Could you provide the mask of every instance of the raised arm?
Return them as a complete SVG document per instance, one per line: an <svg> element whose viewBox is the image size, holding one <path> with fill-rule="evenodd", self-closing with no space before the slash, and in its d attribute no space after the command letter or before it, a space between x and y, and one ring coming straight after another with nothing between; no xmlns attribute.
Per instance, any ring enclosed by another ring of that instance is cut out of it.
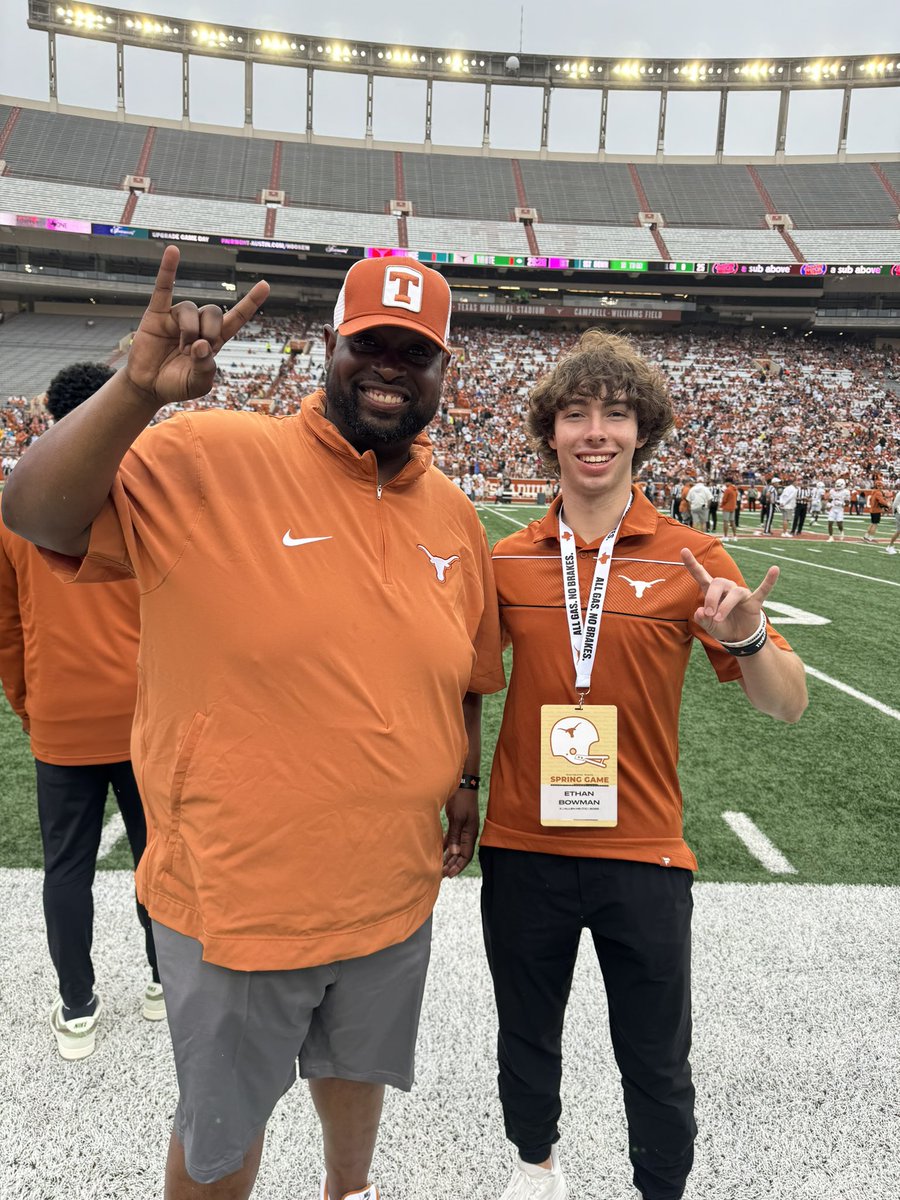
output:
<svg viewBox="0 0 900 1200"><path fill-rule="evenodd" d="M134 338L126 365L94 395L43 434L18 463L2 494L3 519L10 529L34 543L66 555L83 556L87 551L92 523L105 502L124 453L161 407L205 395L213 384L216 352L252 317L268 295L269 285L261 280L226 315L214 304L199 309L192 303L171 304L180 251L169 245L163 254L151 299Z"/></svg>

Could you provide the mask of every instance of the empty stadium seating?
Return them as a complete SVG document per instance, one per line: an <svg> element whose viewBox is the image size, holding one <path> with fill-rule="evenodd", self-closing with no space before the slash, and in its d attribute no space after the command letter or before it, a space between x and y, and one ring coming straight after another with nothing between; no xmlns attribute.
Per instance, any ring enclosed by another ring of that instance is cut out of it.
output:
<svg viewBox="0 0 900 1200"><path fill-rule="evenodd" d="M673 258L692 260L790 263L796 260L787 244L777 231L766 229L739 229L731 230L704 228L683 228L667 227L664 231L666 244Z"/></svg>
<svg viewBox="0 0 900 1200"><path fill-rule="evenodd" d="M833 229L793 230L793 238L807 262L820 261L834 263L900 263L900 227L896 231L882 230Z"/></svg>
<svg viewBox="0 0 900 1200"><path fill-rule="evenodd" d="M611 257L653 260L659 258L659 252L649 229L637 225L625 226L607 226L535 223L534 229L541 253L546 255L576 257Z"/></svg>
<svg viewBox="0 0 900 1200"><path fill-rule="evenodd" d="M120 222L129 193L106 188L90 187L3 176L0 179L0 210L49 217L56 216L106 223Z"/></svg>
<svg viewBox="0 0 900 1200"><path fill-rule="evenodd" d="M398 240L398 221L390 216L363 212L359 213L321 210L301 207L290 207L279 210L276 225L276 234L279 238L320 243L338 243L360 245L395 246Z"/></svg>
<svg viewBox="0 0 900 1200"><path fill-rule="evenodd" d="M526 255L530 253L526 234L521 223L509 221L463 220L412 217L407 220L409 248L418 249L474 251L498 254Z"/></svg>
<svg viewBox="0 0 900 1200"><path fill-rule="evenodd" d="M139 125L125 124L22 108L14 132L3 154L11 175L82 184L93 187L119 187L127 173L134 173L147 130Z"/></svg>
<svg viewBox="0 0 900 1200"><path fill-rule="evenodd" d="M117 357L119 341L135 329L136 321L129 318L92 317L90 325L83 315L70 317L39 314L21 314L0 324L0 397L11 395L33 396L42 393L55 373L75 361L108 361Z"/></svg>
<svg viewBox="0 0 900 1200"><path fill-rule="evenodd" d="M405 153L402 157L406 196L413 203L415 215L426 217L453 218L476 218L498 221L509 220L519 202L510 160L461 155Z"/></svg>
<svg viewBox="0 0 900 1200"><path fill-rule="evenodd" d="M183 198L153 193L140 194L130 223L143 227L260 238L264 234L266 209L263 205L214 199L204 200L193 198L187 204Z"/></svg>
<svg viewBox="0 0 900 1200"><path fill-rule="evenodd" d="M634 225L640 207L627 164L598 164L571 162L545 162L522 159L519 164L529 205L536 208L542 221L551 224L556 223Z"/></svg>
<svg viewBox="0 0 900 1200"><path fill-rule="evenodd" d="M897 206L869 164L795 164L783 166L761 166L756 169L774 204L774 211L789 214L797 227L816 228L897 226Z"/></svg>
<svg viewBox="0 0 900 1200"><path fill-rule="evenodd" d="M152 181L154 191L176 194L250 200L258 198L260 191L269 187L274 142L268 140L161 128L156 132L146 170Z"/></svg>
<svg viewBox="0 0 900 1200"><path fill-rule="evenodd" d="M640 164L637 172L645 190L650 210L662 213L666 226L756 228L764 228L766 208L746 167L734 165L708 165Z"/></svg>
<svg viewBox="0 0 900 1200"><path fill-rule="evenodd" d="M394 155L386 151L360 151L355 149L285 141L283 145L279 185L291 205L356 212L383 214L388 211L391 200L396 198Z"/></svg>
<svg viewBox="0 0 900 1200"><path fill-rule="evenodd" d="M501 158L472 154L397 152L175 129L140 125L21 107L5 146L6 174L0 181L0 206L9 210L119 222L127 195L113 190L140 165L152 181L151 198L137 203L144 223L185 229L184 220L161 197L196 197L220 208L175 204L191 215L191 229L261 236L266 213L252 204L272 182L286 193L286 207L277 214L276 237L393 245L398 239L387 215L392 199L409 199L414 221L440 220L455 249L471 247L471 222L478 222L485 250L523 249L522 232L511 223L514 209L525 204L538 210L541 253L660 256L638 229L636 216L642 208L662 214L664 238L673 258L735 258L739 246L760 246L751 257L789 260L786 244L767 237L766 210L790 214L796 230L898 230L900 162L760 165L754 170L742 165L639 164ZM717 237L702 238L701 230L758 230L761 238L731 239L727 251ZM411 224L410 237L424 246L440 248L428 224ZM620 231L631 226L635 242L624 244ZM0 129L14 110L0 105ZM804 246L833 244L825 236Z"/></svg>

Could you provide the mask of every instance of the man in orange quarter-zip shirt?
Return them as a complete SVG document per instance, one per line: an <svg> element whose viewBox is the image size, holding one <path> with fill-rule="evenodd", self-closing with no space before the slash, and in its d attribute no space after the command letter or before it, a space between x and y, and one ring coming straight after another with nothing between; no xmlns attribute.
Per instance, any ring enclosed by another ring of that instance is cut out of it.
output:
<svg viewBox="0 0 900 1200"><path fill-rule="evenodd" d="M424 429L437 410L449 356L450 289L440 274L407 257L362 260L349 269L326 332L327 384L290 417L217 411L184 413L143 432L159 408L208 393L218 350L253 316L269 291L261 280L230 311L171 302L179 251L168 246L126 366L78 412L43 437L19 465L2 501L7 522L46 550L60 575L81 581L137 578L142 595L138 701L133 741L136 770L148 818L148 846L137 876L139 893L153 919L180 1094L166 1170L166 1200L245 1200L254 1186L268 1117L299 1072L306 1079L324 1131L320 1200L377 1200L369 1175L385 1085L408 1089L430 945L430 922L442 875L457 875L473 854L478 825L481 695L503 687L497 610L487 542L473 505L436 467Z"/></svg>
<svg viewBox="0 0 900 1200"><path fill-rule="evenodd" d="M130 760L130 738L136 698L140 592L132 579L108 588L67 588L47 567L34 545L10 532L0 518L0 682L29 739L35 762L38 812L44 856L43 903L48 943L60 991L50 1010L50 1023L61 1057L74 1061L93 1054L103 1002L96 992L91 954L94 916L92 889L108 791L113 788L136 865L146 845L146 823ZM58 423L114 375L104 364L86 362L67 366L52 379L45 404ZM137 905L152 977L143 996L143 1015L150 1020L165 1019L165 1005L158 974L152 931L145 907Z"/></svg>

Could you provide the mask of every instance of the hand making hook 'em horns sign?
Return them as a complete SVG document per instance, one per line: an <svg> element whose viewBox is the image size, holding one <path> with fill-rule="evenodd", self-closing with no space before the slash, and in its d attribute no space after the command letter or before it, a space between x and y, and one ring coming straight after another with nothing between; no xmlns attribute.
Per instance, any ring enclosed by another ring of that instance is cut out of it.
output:
<svg viewBox="0 0 900 1200"><path fill-rule="evenodd" d="M132 385L158 407L202 396L212 387L216 369L215 355L253 316L269 296L269 285L264 281L257 282L245 296L226 313L215 304L199 308L189 300L173 305L173 290L180 256L177 246L170 245L165 248L157 275L153 294L135 335L124 371Z"/></svg>
<svg viewBox="0 0 900 1200"><path fill-rule="evenodd" d="M688 548L682 548L681 557L687 569L697 583L702 595L702 602L693 615L696 623L708 633L720 641L737 642L750 637L758 627L764 602L773 589L780 572L777 566L771 566L758 587L753 591L729 578L711 576Z"/></svg>

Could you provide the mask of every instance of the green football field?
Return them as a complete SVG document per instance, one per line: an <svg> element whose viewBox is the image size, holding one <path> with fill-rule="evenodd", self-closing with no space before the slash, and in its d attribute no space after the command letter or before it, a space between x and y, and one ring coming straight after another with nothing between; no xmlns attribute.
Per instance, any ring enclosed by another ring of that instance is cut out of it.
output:
<svg viewBox="0 0 900 1200"><path fill-rule="evenodd" d="M785 726L752 711L738 684L719 685L701 649L697 649L688 672L681 721L681 777L685 800L686 837L701 863L699 878L706 881L896 884L900 878L895 847L898 805L897 769L900 743L900 558L859 540L868 520L849 518L845 543L754 538L755 519L744 515L739 545L729 547L752 587L776 561L782 573L770 600L795 611L790 614L769 613L807 665L810 707L797 726ZM4 700L0 709L0 867L40 867L41 857L34 797L33 766L26 740ZM479 510L492 543L543 513L543 509L483 506ZM765 865L722 814L741 813L793 870ZM487 777L504 699L501 694L486 701L483 774ZM100 868L121 868L129 865L125 840L113 842Z"/></svg>

